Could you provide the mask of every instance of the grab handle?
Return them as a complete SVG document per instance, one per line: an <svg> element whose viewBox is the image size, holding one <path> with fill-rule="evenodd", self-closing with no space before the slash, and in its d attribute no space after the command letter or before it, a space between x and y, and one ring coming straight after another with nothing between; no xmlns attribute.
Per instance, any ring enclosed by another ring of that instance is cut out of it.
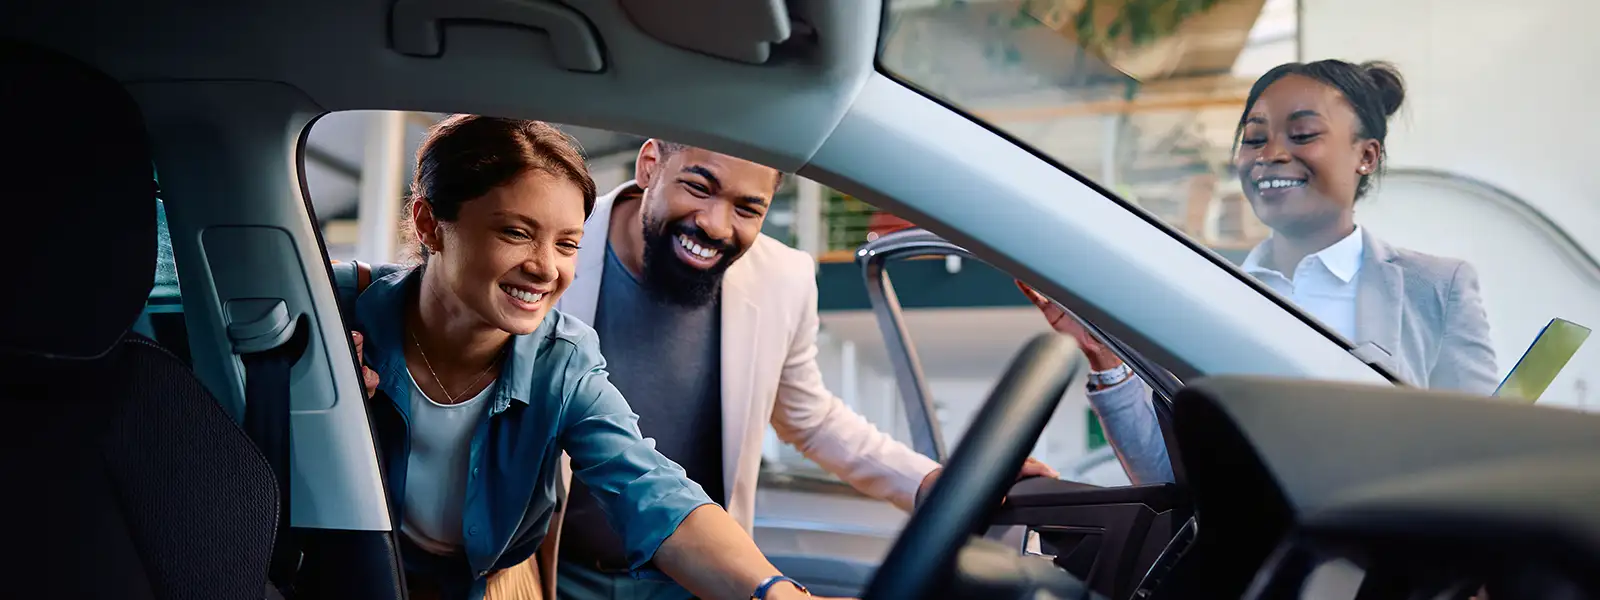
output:
<svg viewBox="0 0 1600 600"><path fill-rule="evenodd" d="M552 43L556 60L566 70L581 72L601 72L605 67L597 37L586 18L571 8L540 0L397 0L390 11L390 43L398 53L420 57L440 57L443 53L443 30L451 21L484 22L529 28L544 32Z"/></svg>

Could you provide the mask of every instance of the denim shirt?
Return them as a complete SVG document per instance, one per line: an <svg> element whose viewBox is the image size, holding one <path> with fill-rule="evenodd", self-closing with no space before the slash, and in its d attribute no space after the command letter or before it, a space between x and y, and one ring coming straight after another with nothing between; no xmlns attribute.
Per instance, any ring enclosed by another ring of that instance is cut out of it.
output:
<svg viewBox="0 0 1600 600"><path fill-rule="evenodd" d="M406 571L437 582L447 597L482 599L488 574L526 561L544 540L555 506L562 450L570 455L575 475L592 491L623 541L631 567L642 576L657 549L691 511L713 501L678 466L655 450L653 441L640 436L636 415L609 381L595 331L576 319L552 309L534 333L515 336L490 398L491 408L472 436L462 526L464 553L438 557L401 540ZM372 282L364 293L357 293L355 264L341 263L333 266L345 323L365 335L364 360L380 377L379 390L369 402L384 472L391 516L402 515L409 450L409 383L404 354L406 300L420 282L421 270L394 265L372 265Z"/></svg>

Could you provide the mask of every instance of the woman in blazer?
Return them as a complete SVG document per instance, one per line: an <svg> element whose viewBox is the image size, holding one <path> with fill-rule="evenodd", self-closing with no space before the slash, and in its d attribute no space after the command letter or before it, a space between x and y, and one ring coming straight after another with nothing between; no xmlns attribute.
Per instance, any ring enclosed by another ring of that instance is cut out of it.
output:
<svg viewBox="0 0 1600 600"><path fill-rule="evenodd" d="M630 567L643 576L666 574L702 598L797 598L809 596L799 584L778 574L743 529L676 465L640 436L636 416L609 380L594 330L552 308L573 281L577 252L596 193L582 157L567 136L546 123L456 115L434 126L418 151L408 226L421 246L419 266L340 264L333 266L346 322L355 324L373 423L412 598L531 600L548 595L552 583L529 563L546 536L557 502L558 459L564 451L623 539Z"/></svg>
<svg viewBox="0 0 1600 600"><path fill-rule="evenodd" d="M1242 269L1356 344L1373 343L1388 353L1385 366L1411 385L1489 394L1496 386L1497 369L1476 271L1464 261L1392 247L1354 222L1355 206L1384 167L1387 120L1401 107L1405 92L1401 75L1385 63L1353 64L1335 59L1276 66L1252 85L1236 134L1235 168L1255 214L1274 233L1250 252ZM1136 482L1172 481L1171 467L1146 387L1120 360L1057 305L1019 282L1020 286L1057 330L1077 337L1092 365L1089 398L1106 427L1108 439Z"/></svg>

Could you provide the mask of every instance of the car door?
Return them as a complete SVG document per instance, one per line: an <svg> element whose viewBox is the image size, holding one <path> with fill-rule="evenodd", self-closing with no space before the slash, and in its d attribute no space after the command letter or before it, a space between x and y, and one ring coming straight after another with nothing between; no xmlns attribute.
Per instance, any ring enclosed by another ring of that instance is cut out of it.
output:
<svg viewBox="0 0 1600 600"><path fill-rule="evenodd" d="M1076 456L1058 450L1049 438L1056 422L1081 417L1092 435L1099 421L1080 405L1064 401L1035 454L1064 474L1061 479L1038 478L1021 481L1012 489L1005 504L994 513L986 536L1016 544L1019 553L1047 558L1109 597L1125 598L1154 587L1165 570L1193 538L1194 522L1181 471L1175 467L1178 482L1133 485L1121 468L1111 447L1103 443ZM898 267L929 259L944 259L953 277L965 261L976 261L980 267L993 269L967 250L930 232L912 227L883 235L861 247L855 255L895 378L916 451L943 460L959 437L947 435L948 424L964 425L955 402L937 402L916 345L919 336L937 340L940 336L913 331L890 273ZM1155 391L1154 407L1171 444L1171 396L1182 382L1121 343L1086 323L1113 347ZM980 349L965 356L945 342L938 362L981 362ZM1096 472L1100 486L1078 479ZM993 331L983 337L1004 336L1007 332ZM1015 340L1019 346L1028 338L1024 335ZM1042 326L1044 318L1031 314ZM1025 305L1014 310L1034 311ZM944 363L941 372L953 368Z"/></svg>

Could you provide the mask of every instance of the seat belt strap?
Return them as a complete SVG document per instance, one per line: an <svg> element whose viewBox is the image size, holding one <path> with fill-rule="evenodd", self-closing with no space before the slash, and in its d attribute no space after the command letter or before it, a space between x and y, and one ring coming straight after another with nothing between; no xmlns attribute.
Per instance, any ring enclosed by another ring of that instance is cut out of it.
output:
<svg viewBox="0 0 1600 600"><path fill-rule="evenodd" d="M290 370L304 352L307 330L301 326L287 341L273 348L239 355L245 371L245 404L244 429L269 463L277 483L279 500L277 531L268 573L270 582L287 598L292 597L292 586L301 558L298 543L290 533L290 452L292 445L290 421Z"/></svg>

